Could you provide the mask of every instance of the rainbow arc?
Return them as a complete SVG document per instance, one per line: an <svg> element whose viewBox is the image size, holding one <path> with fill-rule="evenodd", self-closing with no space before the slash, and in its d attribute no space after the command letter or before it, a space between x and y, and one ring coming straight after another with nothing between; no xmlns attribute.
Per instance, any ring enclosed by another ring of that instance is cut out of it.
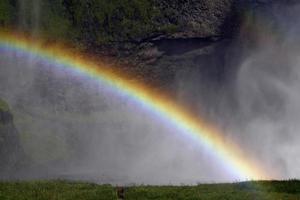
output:
<svg viewBox="0 0 300 200"><path fill-rule="evenodd" d="M5 50L15 51L30 55L36 56L48 63L73 70L83 76L87 76L101 84L112 89L116 93L131 99L142 109L146 109L148 114L154 114L166 123L172 128L178 132L184 137L189 137L195 143L213 152L217 159L219 159L224 166L224 171L228 170L227 172L236 175L235 180L249 180L270 179L271 175L266 172L260 165L247 157L243 152L238 145L231 141L226 140L219 130L207 123L198 116L193 115L184 108L165 96L154 91L150 88L138 83L123 75L106 67L86 60L79 54L73 53L67 49L56 46L51 47L46 47L41 41L33 40L13 34L12 33L0 33L0 51Z"/></svg>

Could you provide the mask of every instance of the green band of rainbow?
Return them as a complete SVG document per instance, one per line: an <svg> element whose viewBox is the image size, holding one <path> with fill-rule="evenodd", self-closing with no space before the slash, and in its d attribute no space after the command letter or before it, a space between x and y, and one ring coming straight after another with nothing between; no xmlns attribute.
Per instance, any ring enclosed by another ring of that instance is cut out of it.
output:
<svg viewBox="0 0 300 200"><path fill-rule="evenodd" d="M139 104L149 110L149 114L153 113L168 124L173 128L180 131L184 137L188 137L198 144L206 148L216 154L218 159L224 164L224 173L228 172L236 175L235 179L241 180L250 179L254 180L261 179L270 179L269 175L257 164L253 162L243 154L239 147L231 141L227 141L215 128L209 125L202 120L189 113L183 108L178 105L174 102L160 94L155 93L150 89L141 84L137 84L118 74L94 63L90 63L82 58L79 54L73 54L68 51L61 48L47 47L47 48L38 41L34 41L8 33L0 33L0 49L8 49L34 55L48 62L66 67L76 71L112 88L117 93L125 94Z"/></svg>

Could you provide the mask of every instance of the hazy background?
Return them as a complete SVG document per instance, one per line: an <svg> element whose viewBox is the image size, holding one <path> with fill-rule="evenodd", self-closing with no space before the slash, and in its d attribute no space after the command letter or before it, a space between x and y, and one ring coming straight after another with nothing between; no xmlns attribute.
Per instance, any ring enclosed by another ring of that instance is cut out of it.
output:
<svg viewBox="0 0 300 200"><path fill-rule="evenodd" d="M23 178L38 177L50 177L76 178L102 182L133 183L194 183L200 180L221 180L231 178L230 174L226 174L214 157L203 149L199 149L195 143L185 138L169 123L160 123L160 118L145 110L129 98L118 94L98 82L60 67L42 62L39 58L27 56L19 53L10 51L1 55L0 64L1 68L0 85L1 97L10 103L15 117L15 123L20 133L25 152L32 160L36 164L40 165L40 169L34 170L33 174L26 172Z"/></svg>
<svg viewBox="0 0 300 200"><path fill-rule="evenodd" d="M0 97L6 100L11 106L24 150L31 160L36 169L19 175L23 178L62 178L90 180L100 182L119 183L172 184L220 181L236 181L236 177L232 176L216 158L213 154L182 135L155 116L139 107L128 98L118 94L104 85L59 66L47 63L36 57L0 48ZM261 7L248 13L238 36L234 40L223 41L215 46L218 50L210 57L181 63L182 67L177 71L175 82L171 83L179 101L199 110L199 115L204 117L223 130L224 134L238 142L248 156L257 159L266 170L275 169L281 175L275 178L300 178L300 172L300 139L299 134L300 118L299 93L300 89L299 46L299 6L285 6L276 4L268 7ZM32 20L37 20L36 29L40 12L37 2L32 14ZM20 26L22 26L22 17L20 17ZM192 56L194 52L186 52ZM197 68L191 67L197 64Z"/></svg>

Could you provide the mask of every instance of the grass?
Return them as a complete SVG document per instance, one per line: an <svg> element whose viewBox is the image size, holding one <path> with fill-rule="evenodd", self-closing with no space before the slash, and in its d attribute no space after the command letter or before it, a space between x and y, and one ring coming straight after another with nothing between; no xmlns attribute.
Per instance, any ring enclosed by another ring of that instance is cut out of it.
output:
<svg viewBox="0 0 300 200"><path fill-rule="evenodd" d="M246 182L227 184L203 184L196 186L135 186L127 187L125 191L125 200L220 200L278 200L300 200L300 181L293 180L289 181L272 181ZM4 182L0 183L0 200L49 200L47 199L56 200L113 200L117 199L116 189L112 186L108 185L100 185L87 183L60 181L39 181L37 182Z"/></svg>
<svg viewBox="0 0 300 200"><path fill-rule="evenodd" d="M116 193L113 187L108 185L100 185L85 183L78 183L62 181L40 181L38 182L4 182L0 183L0 200L48 200L110 200L116 200Z"/></svg>
<svg viewBox="0 0 300 200"><path fill-rule="evenodd" d="M226 200L271 200L280 199L295 200L300 199L300 181L275 181L267 182L262 182L247 182L228 184L204 184L192 187L186 186L166 186L162 187L152 186L148 186L132 187L127 189L126 195L126 199L131 200L170 200L174 199L183 200L215 200L219 199Z"/></svg>

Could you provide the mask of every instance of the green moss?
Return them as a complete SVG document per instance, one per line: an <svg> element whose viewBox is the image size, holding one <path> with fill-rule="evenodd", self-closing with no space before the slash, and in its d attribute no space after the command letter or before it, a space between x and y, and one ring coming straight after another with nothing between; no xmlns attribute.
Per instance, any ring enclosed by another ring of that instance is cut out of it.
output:
<svg viewBox="0 0 300 200"><path fill-rule="evenodd" d="M80 49L85 49L97 46L101 46L112 45L119 42L134 41L138 41L159 34L171 34L180 31L187 23L182 23L177 19L181 13L176 9L180 9L180 5L185 5L184 1L179 4L179 8L173 8L171 0L169 6L161 6L158 0L57 0L26 0L22 1L10 0L0 0L0 29L6 26L11 27L16 26L18 30L29 32L33 31L36 35L39 34L43 39L57 40L73 44ZM203 24L196 24L197 28L209 35L214 33L215 30L211 27L211 24L203 20ZM202 3L207 9L204 14L205 16L209 12L213 13L217 3L212 1ZM220 2L227 2L227 0L220 0Z"/></svg>
<svg viewBox="0 0 300 200"><path fill-rule="evenodd" d="M4 101L0 99L0 112L3 111L1 112L5 112L9 111L9 107L7 103Z"/></svg>
<svg viewBox="0 0 300 200"><path fill-rule="evenodd" d="M108 42L130 40L142 37L146 34L155 29L155 26L153 22L154 17L158 14L156 13L152 1L146 0L94 0L93 4L90 8L90 12L86 10L90 7L86 5L88 3L82 3L81 8L77 8L73 10L75 17L75 23L79 26L84 26L85 20L90 19L95 29L90 29L91 36L95 38L95 42L99 44Z"/></svg>
<svg viewBox="0 0 300 200"><path fill-rule="evenodd" d="M47 38L71 41L74 43L92 43L98 45L108 44L117 41L122 41L133 40L146 37L147 35L159 30L155 23L155 19L160 16L160 10L154 6L153 0L93 0L89 1L81 0L40 0L38 6L38 19L32 11L36 5L34 0L26 0L26 4L19 6L19 10L12 11L14 0L4 0L0 2L0 27L10 23L25 31L29 31L33 30L38 33ZM21 16L22 18L21 25L18 19ZM18 17L13 16L16 12L19 16ZM170 30L166 26L165 30ZM13 18L15 21L11 21Z"/></svg>
<svg viewBox="0 0 300 200"><path fill-rule="evenodd" d="M39 31L45 36L49 38L55 38L73 40L77 37L76 36L75 30L72 30L71 24L70 20L68 20L66 12L61 0L54 0L50 2L48 1L42 1L41 5L41 9L43 12L40 19L40 26L41 26Z"/></svg>
<svg viewBox="0 0 300 200"><path fill-rule="evenodd" d="M161 32L168 34L174 33L178 31L179 31L180 28L179 25L172 24L169 24L162 26L160 30L161 30Z"/></svg>
<svg viewBox="0 0 300 200"><path fill-rule="evenodd" d="M9 25L10 22L11 24L11 20L13 16L12 16L13 14L11 13L12 9L11 5L9 1L10 0L1 0L0 3L0 25L5 26Z"/></svg>

